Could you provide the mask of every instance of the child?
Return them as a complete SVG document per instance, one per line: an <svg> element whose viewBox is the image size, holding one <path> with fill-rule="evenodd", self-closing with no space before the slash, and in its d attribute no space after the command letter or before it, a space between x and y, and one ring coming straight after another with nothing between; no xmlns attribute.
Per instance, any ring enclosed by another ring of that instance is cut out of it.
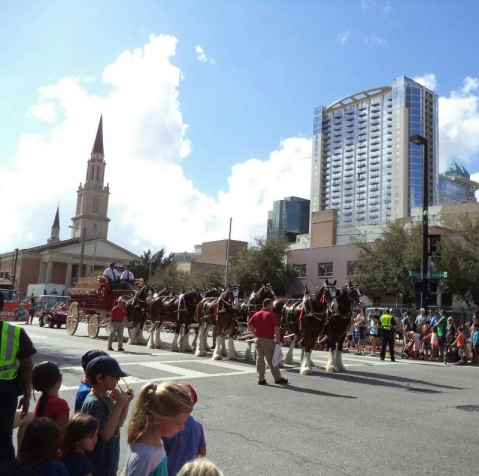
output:
<svg viewBox="0 0 479 476"><path fill-rule="evenodd" d="M142 476L146 475L165 476L170 474L167 467L167 456L161 437L167 437L171 438L185 427L185 423L193 408L192 398L189 390L183 385L170 382L165 382L159 386L153 382L144 386L137 401L128 429L128 442L130 449L127 456L125 476Z"/></svg>
<svg viewBox="0 0 479 476"><path fill-rule="evenodd" d="M200 458L196 460L185 464L177 476L223 476L223 473L215 464L208 460L203 458Z"/></svg>
<svg viewBox="0 0 479 476"><path fill-rule="evenodd" d="M411 331L408 333L413 345L412 346L411 355L413 359L418 359L421 349L421 344L420 335L415 332Z"/></svg>
<svg viewBox="0 0 479 476"><path fill-rule="evenodd" d="M85 452L91 451L95 448L98 438L98 432L99 430L98 423L92 416L82 413L76 413L68 423L66 429L62 446L63 462L69 472L70 476L93 476L93 466L90 461L85 455Z"/></svg>
<svg viewBox="0 0 479 476"><path fill-rule="evenodd" d="M360 355L359 350L359 344L360 336L359 325L356 323L354 323L353 331L354 347L355 347L357 351L355 355Z"/></svg>
<svg viewBox="0 0 479 476"><path fill-rule="evenodd" d="M439 340L438 331L436 327L432 328L431 338L430 343L431 341L431 360L436 360L438 359L439 351Z"/></svg>
<svg viewBox="0 0 479 476"><path fill-rule="evenodd" d="M33 418L46 417L54 421L63 435L64 431L69 418L69 407L67 402L58 396L62 381L62 376L56 364L52 362L46 361L38 364L33 367L31 380L33 389L42 393L40 398L37 403L33 416Z"/></svg>
<svg viewBox="0 0 479 476"><path fill-rule="evenodd" d="M84 401L91 390L91 387L86 377L86 368L90 361L97 357L104 356L108 356L108 354L100 350L91 350L84 354L81 360L81 364L85 374L85 376L80 383L76 396L75 401L75 412L80 412Z"/></svg>
<svg viewBox="0 0 479 476"><path fill-rule="evenodd" d="M61 441L61 434L57 425L50 418L40 417L29 423L26 429L23 440L18 452L18 458L21 462L34 469L39 476L68 476L68 472L65 466L60 462L55 459L58 458Z"/></svg>
<svg viewBox="0 0 479 476"><path fill-rule="evenodd" d="M95 475L108 476L117 476L120 451L120 429L126 418L130 402L134 395L131 389L126 392L119 391L115 389L120 378L127 376L120 368L116 360L108 356L100 356L90 361L86 368L87 377L91 387L91 392L84 401L81 412L92 416L97 420L99 427L99 437L93 451L86 453L93 465Z"/></svg>
<svg viewBox="0 0 479 476"><path fill-rule="evenodd" d="M471 341L471 346L474 362L475 365L479 364L479 322L475 322L473 326L473 329Z"/></svg>
<svg viewBox="0 0 479 476"><path fill-rule="evenodd" d="M465 356L466 358L465 351L465 337L463 329L463 327L461 326L457 328L458 333L457 337L453 343L452 346L456 347L458 350L459 360L456 365L465 365L466 361Z"/></svg>
<svg viewBox="0 0 479 476"><path fill-rule="evenodd" d="M168 474L175 475L180 471L184 464L197 458L206 456L206 445L203 428L202 424L190 414L185 423L185 428L172 438L167 437L163 438L164 447L168 458ZM184 383L179 384L183 385L189 390L193 405L197 403L198 398L195 390L191 385Z"/></svg>

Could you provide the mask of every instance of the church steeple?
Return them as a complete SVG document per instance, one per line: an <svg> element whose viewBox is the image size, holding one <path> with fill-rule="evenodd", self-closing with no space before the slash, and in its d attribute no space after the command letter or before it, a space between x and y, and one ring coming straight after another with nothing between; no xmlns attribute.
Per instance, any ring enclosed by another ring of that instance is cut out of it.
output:
<svg viewBox="0 0 479 476"><path fill-rule="evenodd" d="M92 154L95 153L104 155L103 140L102 120L102 116L101 115L100 119L95 140L92 151Z"/></svg>
<svg viewBox="0 0 479 476"><path fill-rule="evenodd" d="M51 236L47 241L47 243L52 243L61 241L60 240L59 234L60 232L59 209L59 204L58 206L51 231Z"/></svg>
<svg viewBox="0 0 479 476"><path fill-rule="evenodd" d="M107 239L108 224L110 220L107 217L109 193L109 185L104 186L105 163L104 158L103 135L102 117L101 115L90 159L88 160L86 178L84 186L80 184L77 194L77 200L76 215L72 219L73 225L72 234L72 238L81 237L83 228L85 230L85 239L90 240L101 238Z"/></svg>

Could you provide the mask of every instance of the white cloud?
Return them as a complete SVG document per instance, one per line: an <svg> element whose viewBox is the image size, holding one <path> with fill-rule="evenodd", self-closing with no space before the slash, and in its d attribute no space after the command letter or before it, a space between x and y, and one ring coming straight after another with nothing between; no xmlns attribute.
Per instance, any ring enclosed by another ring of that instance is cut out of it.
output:
<svg viewBox="0 0 479 476"><path fill-rule="evenodd" d="M449 97L439 97L439 121L440 141L439 145L440 149L440 169L443 170L455 159L465 162L477 167L479 156L479 96L478 92L479 82L479 78L466 77L463 86L456 91L452 91Z"/></svg>
<svg viewBox="0 0 479 476"><path fill-rule="evenodd" d="M435 90L437 86L437 81L435 75L431 73L427 73L422 76L420 76L412 78L413 80L429 89L433 91L435 91Z"/></svg>
<svg viewBox="0 0 479 476"><path fill-rule="evenodd" d="M379 37L373 33L369 35L365 38L365 42L368 46L373 47L379 46L383 47L387 46L388 42L385 38Z"/></svg>
<svg viewBox="0 0 479 476"><path fill-rule="evenodd" d="M351 35L350 31L348 31L338 34L337 38L337 42L338 41L343 45L350 40Z"/></svg>
<svg viewBox="0 0 479 476"><path fill-rule="evenodd" d="M150 248L166 247L168 251L192 250L194 244L228 237L229 217L233 218L233 238L248 240L254 235L266 233L267 212L275 200L292 195L309 198L311 144L309 140L297 137L284 139L264 160L248 158L232 167L226 188L211 197L198 191L192 181L185 178L181 165L190 156L192 145L187 137L188 127L184 122L180 109L178 87L182 78L180 69L171 62L176 52L177 39L171 36L151 36L145 47L121 53L115 61L103 69L102 81L111 87L103 96L93 94L86 89L91 85L74 78L66 78L40 89L38 103L30 108L29 114L48 123L55 121L45 134L22 134L12 161L0 164L0 198L10 206L4 207L2 218L8 226L0 236L0 252L42 244L49 236L57 204L60 202L62 240L69 237L69 219L74 213L78 184L83 181L99 118L103 114L104 140L106 159L106 180L111 188L109 216L112 220L109 230L109 239L137 252ZM20 192L20 183L26 185Z"/></svg>
<svg viewBox="0 0 479 476"><path fill-rule="evenodd" d="M204 51L203 47L202 47L199 45L198 44L195 48L196 54L197 52L197 57L200 62L206 62L211 64L215 64L215 60L212 58L207 57Z"/></svg>

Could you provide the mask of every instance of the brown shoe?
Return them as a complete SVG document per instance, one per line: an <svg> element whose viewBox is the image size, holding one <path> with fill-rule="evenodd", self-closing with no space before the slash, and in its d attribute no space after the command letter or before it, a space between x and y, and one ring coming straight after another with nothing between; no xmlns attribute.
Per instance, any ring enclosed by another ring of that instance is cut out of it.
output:
<svg viewBox="0 0 479 476"><path fill-rule="evenodd" d="M279 384L280 385L284 384L288 384L288 380L284 378L279 379L281 380L275 381L275 384Z"/></svg>

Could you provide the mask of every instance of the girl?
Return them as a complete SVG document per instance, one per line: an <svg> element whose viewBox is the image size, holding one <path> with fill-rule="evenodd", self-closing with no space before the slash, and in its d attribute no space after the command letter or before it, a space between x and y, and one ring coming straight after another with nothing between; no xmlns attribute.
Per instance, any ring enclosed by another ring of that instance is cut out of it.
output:
<svg viewBox="0 0 479 476"><path fill-rule="evenodd" d="M99 426L95 418L87 414L81 413L76 413L68 423L66 427L62 449L63 457L62 461L69 472L70 476L93 476L93 466L89 459L85 456L85 451L91 451L94 449L98 439Z"/></svg>
<svg viewBox="0 0 479 476"><path fill-rule="evenodd" d="M413 342L412 350L411 351L411 355L413 359L418 359L420 354L421 348L421 344L420 335L415 332L411 331L409 333L409 337Z"/></svg>
<svg viewBox="0 0 479 476"><path fill-rule="evenodd" d="M199 458L191 462L185 464L180 471L177 476L223 476L224 474L215 464L208 460L204 458Z"/></svg>
<svg viewBox="0 0 479 476"><path fill-rule="evenodd" d="M439 351L439 340L438 331L436 327L435 326L432 330L431 339L431 360L434 360L433 361L438 359Z"/></svg>
<svg viewBox="0 0 479 476"><path fill-rule="evenodd" d="M166 454L161 437L172 437L184 428L184 424L192 411L193 407L192 397L189 390L183 385L170 382L165 382L159 386L155 383L150 383L144 386L137 401L128 429L128 442L130 449L127 456L125 476L168 476Z"/></svg>
<svg viewBox="0 0 479 476"><path fill-rule="evenodd" d="M448 317L447 319L446 336L447 342L448 344L452 344L456 338L456 329L453 317Z"/></svg>
<svg viewBox="0 0 479 476"><path fill-rule="evenodd" d="M372 350L371 356L375 356L376 355L376 351L378 344L378 321L374 313L370 313L368 325L371 344Z"/></svg>
<svg viewBox="0 0 479 476"><path fill-rule="evenodd" d="M43 417L49 418L56 423L62 434L63 434L69 418L69 407L67 402L59 397L58 394L62 381L62 376L56 364L52 362L45 361L35 366L32 371L32 383L33 389L42 393L41 397L37 403L33 416L34 418Z"/></svg>
<svg viewBox="0 0 479 476"><path fill-rule="evenodd" d="M57 460L61 442L61 435L58 427L51 419L42 417L36 419L29 423L26 429L24 437L18 453L18 457L21 462L35 470L39 476L68 476L68 472L65 466Z"/></svg>

